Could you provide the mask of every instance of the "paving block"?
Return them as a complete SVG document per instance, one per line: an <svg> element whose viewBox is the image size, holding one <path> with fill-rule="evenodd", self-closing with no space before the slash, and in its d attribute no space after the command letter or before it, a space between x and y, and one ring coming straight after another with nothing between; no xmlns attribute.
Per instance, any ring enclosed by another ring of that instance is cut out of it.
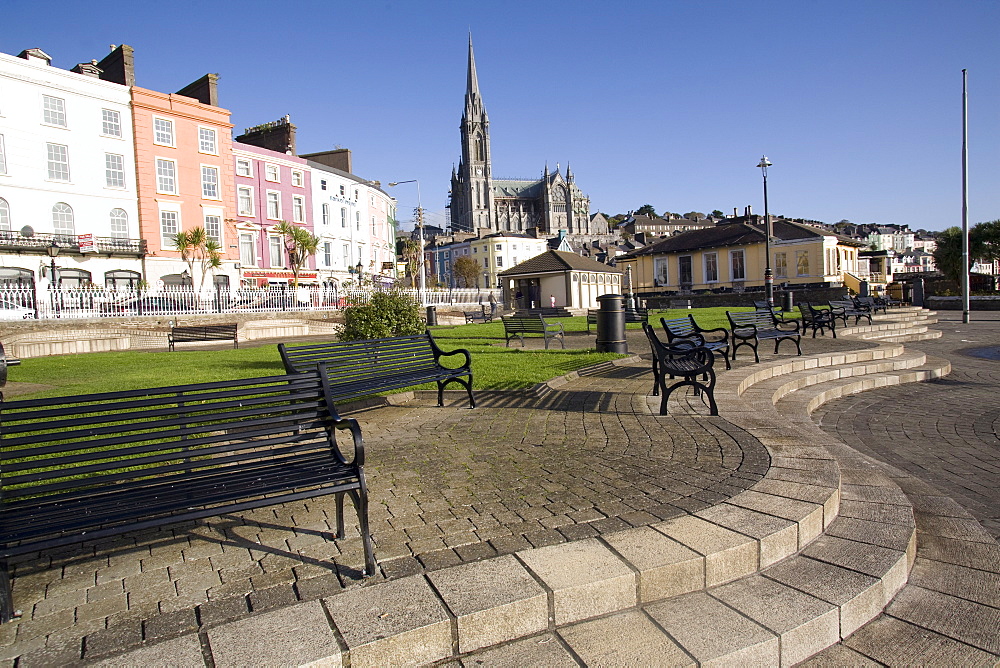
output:
<svg viewBox="0 0 1000 668"><path fill-rule="evenodd" d="M860 629L844 641L845 646L887 665L928 666L980 666L995 665L997 657L981 650L930 630L883 614Z"/></svg>
<svg viewBox="0 0 1000 668"><path fill-rule="evenodd" d="M876 578L830 564L800 556L796 556L775 565L763 572L769 578L838 606L840 613L840 637L845 637L882 612L884 602L882 583Z"/></svg>
<svg viewBox="0 0 1000 668"><path fill-rule="evenodd" d="M785 519L795 522L798 526L798 545L799 549L822 533L823 529L823 506L779 496L749 490L727 500L727 503Z"/></svg>
<svg viewBox="0 0 1000 668"><path fill-rule="evenodd" d="M823 535L804 550L803 554L811 558L830 563L863 573L882 580L885 599L883 605L888 604L889 600L905 585L909 568L905 552L840 538L835 536Z"/></svg>
<svg viewBox="0 0 1000 668"><path fill-rule="evenodd" d="M547 594L514 556L508 555L502 557L440 570L430 573L428 577L457 620L459 653L470 652L493 645L542 632L547 629L548 615Z"/></svg>
<svg viewBox="0 0 1000 668"><path fill-rule="evenodd" d="M938 592L911 585L901 591L886 610L887 614L1000 656L1000 616L1000 609L983 605Z"/></svg>
<svg viewBox="0 0 1000 668"><path fill-rule="evenodd" d="M848 667L855 668L882 668L883 664L877 662L841 644L837 644L830 647L799 664L798 668L841 668Z"/></svg>
<svg viewBox="0 0 1000 668"><path fill-rule="evenodd" d="M340 646L319 601L311 601L232 622L207 630L207 634L215 666L221 668L229 666L276 665L319 663L329 666L343 666Z"/></svg>
<svg viewBox="0 0 1000 668"><path fill-rule="evenodd" d="M203 655L200 641L197 633L192 633L171 640L144 646L126 653L94 663L87 664L100 668L114 668L122 666L168 666L179 668L202 668L206 665ZM223 668L226 664L220 663L217 657L215 664L218 668Z"/></svg>
<svg viewBox="0 0 1000 668"><path fill-rule="evenodd" d="M695 666L694 661L641 611L634 610L562 628L558 632L586 666L596 667L639 666Z"/></svg>
<svg viewBox="0 0 1000 668"><path fill-rule="evenodd" d="M546 635L529 638L464 657L461 664L467 668L521 668L525 666L544 666L548 668L577 668L578 664L553 635Z"/></svg>
<svg viewBox="0 0 1000 668"><path fill-rule="evenodd" d="M759 545L759 567L764 568L794 553L798 547L798 526L791 521L726 503L722 503L700 512L695 515L714 523L757 539Z"/></svg>
<svg viewBox="0 0 1000 668"><path fill-rule="evenodd" d="M830 524L837 515L839 511L840 494L839 487L822 487L792 482L765 479L756 484L752 490L760 492L822 505L824 512L824 527Z"/></svg>
<svg viewBox="0 0 1000 668"><path fill-rule="evenodd" d="M556 625L560 625L631 607L636 604L636 579L632 569L596 538L579 541L519 552L517 556L537 575L552 592Z"/></svg>
<svg viewBox="0 0 1000 668"><path fill-rule="evenodd" d="M640 527L624 531L607 534L603 538L639 571L639 602L644 603L703 589L705 585L705 561L704 557L650 527Z"/></svg>
<svg viewBox="0 0 1000 668"><path fill-rule="evenodd" d="M324 600L350 652L350 663L354 667L431 663L452 655L451 621L444 607L423 576L411 576L389 582L355 588Z"/></svg>
<svg viewBox="0 0 1000 668"><path fill-rule="evenodd" d="M653 528L705 556L705 581L707 587L721 584L757 571L759 546L756 540L717 525L695 516L683 516L654 525Z"/></svg>
<svg viewBox="0 0 1000 668"><path fill-rule="evenodd" d="M693 593L646 606L645 611L703 667L746 665L779 665L779 641L776 635L715 599L704 593Z"/></svg>
<svg viewBox="0 0 1000 668"><path fill-rule="evenodd" d="M1000 606L1000 577L997 573L922 559L917 559L907 581L914 585L994 607Z"/></svg>
<svg viewBox="0 0 1000 668"><path fill-rule="evenodd" d="M801 661L835 643L839 640L839 613L836 607L830 603L757 575L716 588L709 593L778 635L781 640L781 666L790 666Z"/></svg>

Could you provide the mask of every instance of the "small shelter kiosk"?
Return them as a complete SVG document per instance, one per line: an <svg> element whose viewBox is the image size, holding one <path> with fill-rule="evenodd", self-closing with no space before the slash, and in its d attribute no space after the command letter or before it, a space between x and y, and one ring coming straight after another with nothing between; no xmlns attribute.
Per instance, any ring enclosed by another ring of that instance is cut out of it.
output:
<svg viewBox="0 0 1000 668"><path fill-rule="evenodd" d="M599 308L597 297L604 294L621 294L621 270L571 252L549 250L499 273L506 303L516 309L545 308L553 306L570 309Z"/></svg>

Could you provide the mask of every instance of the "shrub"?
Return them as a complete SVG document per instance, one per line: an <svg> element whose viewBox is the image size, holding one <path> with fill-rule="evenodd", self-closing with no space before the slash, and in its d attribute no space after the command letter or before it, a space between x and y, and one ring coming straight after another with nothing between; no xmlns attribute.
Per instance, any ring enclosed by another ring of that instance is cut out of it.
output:
<svg viewBox="0 0 1000 668"><path fill-rule="evenodd" d="M383 338L418 334L424 331L425 325L420 317L418 301L396 290L375 292L371 295L367 304L348 306L344 311L345 322L338 334L338 338L343 341Z"/></svg>

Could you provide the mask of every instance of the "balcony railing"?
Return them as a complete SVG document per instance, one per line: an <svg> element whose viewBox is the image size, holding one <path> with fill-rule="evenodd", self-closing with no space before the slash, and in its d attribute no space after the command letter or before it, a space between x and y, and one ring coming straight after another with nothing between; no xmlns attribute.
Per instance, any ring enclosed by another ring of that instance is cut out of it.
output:
<svg viewBox="0 0 1000 668"><path fill-rule="evenodd" d="M49 248L56 246L63 252L87 254L88 252L111 255L130 255L141 256L146 254L147 248L145 239L134 239L110 237L93 237L93 251L81 251L81 238L74 235L39 233L24 237L19 231L5 230L0 230L0 251L34 252L46 253Z"/></svg>

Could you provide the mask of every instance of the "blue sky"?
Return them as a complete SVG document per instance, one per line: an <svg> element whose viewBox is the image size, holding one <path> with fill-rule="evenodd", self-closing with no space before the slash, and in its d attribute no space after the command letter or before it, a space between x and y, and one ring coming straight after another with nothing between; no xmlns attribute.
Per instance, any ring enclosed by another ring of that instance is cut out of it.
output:
<svg viewBox="0 0 1000 668"><path fill-rule="evenodd" d="M482 94L490 117L494 177L538 178L544 165L571 164L580 187L591 197L593 211L622 212L649 203L659 211L763 210L760 171L754 167L765 153L774 164L767 175L771 213L835 222L909 223L913 228L942 229L961 221L961 69L969 69L970 222L1000 219L1000 39L1000 1L694 2L414 2L388 0L269 3L104 1L98 5L52 0L46 3L5 3L0 51L14 55L24 48L41 47L63 68L107 54L109 43L135 46L138 86L173 92L207 72L220 73L220 104L232 111L236 131L289 114L298 128L298 150L305 153L341 146L352 149L356 174L385 182L418 178L429 223L442 222L451 169L460 153L458 126L463 106L468 33L472 31ZM416 201L415 187L395 188L404 222Z"/></svg>

